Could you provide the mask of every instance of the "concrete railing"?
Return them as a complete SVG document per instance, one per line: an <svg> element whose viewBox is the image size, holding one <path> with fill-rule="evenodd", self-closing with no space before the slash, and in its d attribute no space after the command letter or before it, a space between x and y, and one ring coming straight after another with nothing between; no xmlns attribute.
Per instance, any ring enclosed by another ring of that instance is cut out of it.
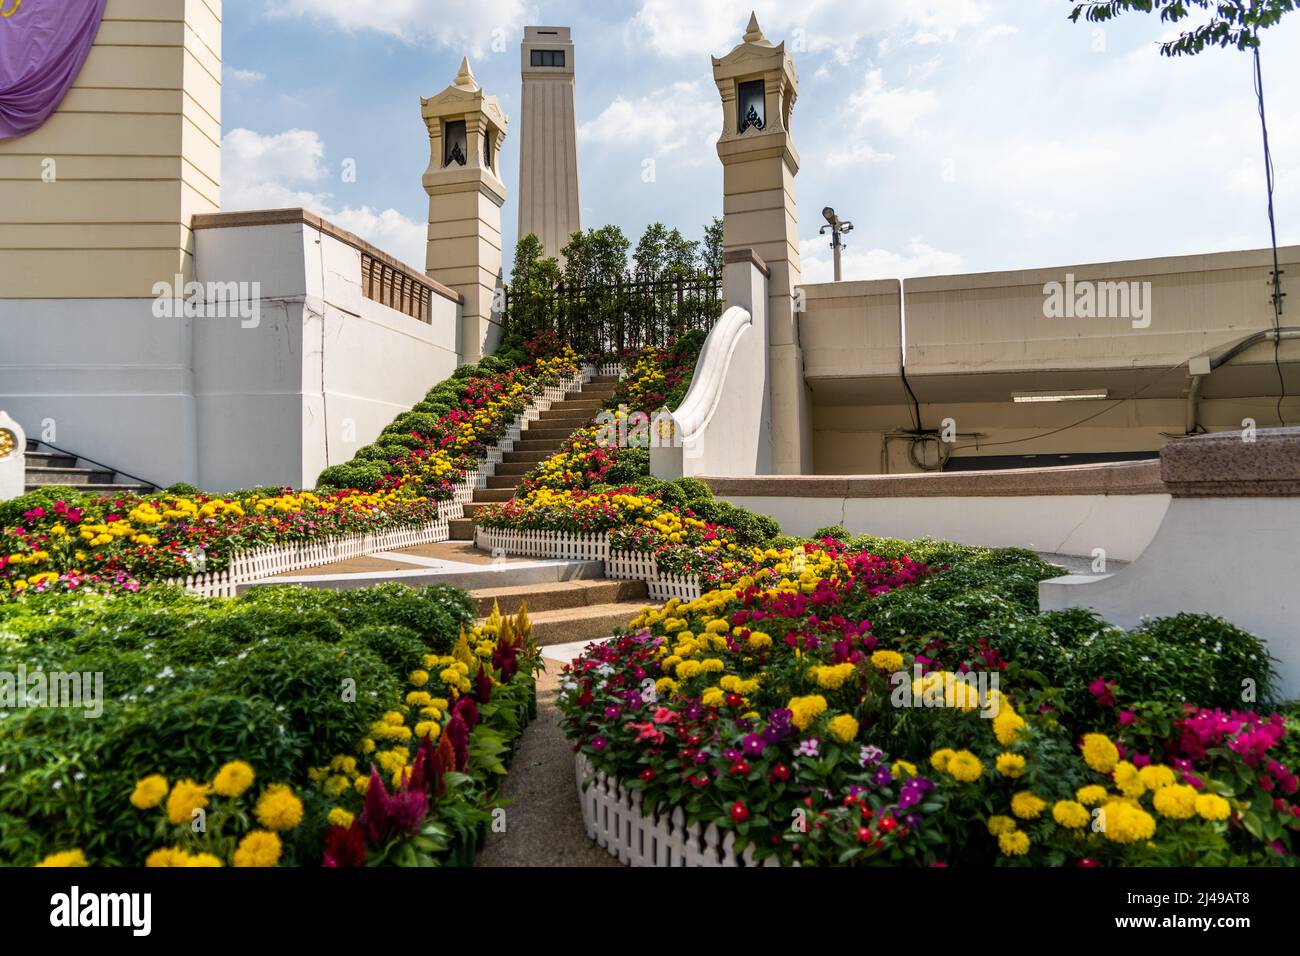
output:
<svg viewBox="0 0 1300 956"><path fill-rule="evenodd" d="M1045 552L1126 561L1135 559L1153 538L1169 504L1170 494L1162 482L1157 461L1030 469L881 476L794 476L710 477L704 479L717 497L777 519L785 533L807 535L824 526L842 525L850 532L907 538L926 536L972 545L1025 547Z"/></svg>
<svg viewBox="0 0 1300 956"><path fill-rule="evenodd" d="M699 355L691 385L680 407L672 415L672 434L654 434L651 449L651 473L666 479L726 470L738 474L758 474L772 469L771 408L768 367L768 269L759 257L748 249L728 252L723 269L727 309L708 335Z"/></svg>

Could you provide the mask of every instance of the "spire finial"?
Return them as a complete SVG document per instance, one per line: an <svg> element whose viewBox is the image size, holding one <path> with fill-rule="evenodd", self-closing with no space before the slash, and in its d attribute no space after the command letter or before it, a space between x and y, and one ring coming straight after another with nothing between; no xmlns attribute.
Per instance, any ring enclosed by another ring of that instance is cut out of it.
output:
<svg viewBox="0 0 1300 956"><path fill-rule="evenodd" d="M745 34L743 38L745 43L759 43L765 41L765 37L757 20L756 13L752 11Z"/></svg>
<svg viewBox="0 0 1300 956"><path fill-rule="evenodd" d="M467 57L463 57L457 74L453 83L456 87L472 89L477 89L477 84L474 75L472 71Z"/></svg>

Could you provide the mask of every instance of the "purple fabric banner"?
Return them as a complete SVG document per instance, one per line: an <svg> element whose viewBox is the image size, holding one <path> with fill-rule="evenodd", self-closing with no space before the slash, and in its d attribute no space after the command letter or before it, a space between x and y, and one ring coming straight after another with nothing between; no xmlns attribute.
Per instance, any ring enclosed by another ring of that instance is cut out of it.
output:
<svg viewBox="0 0 1300 956"><path fill-rule="evenodd" d="M53 113L78 75L91 49L103 15L106 0L0 0L0 140L19 136L38 128Z"/></svg>

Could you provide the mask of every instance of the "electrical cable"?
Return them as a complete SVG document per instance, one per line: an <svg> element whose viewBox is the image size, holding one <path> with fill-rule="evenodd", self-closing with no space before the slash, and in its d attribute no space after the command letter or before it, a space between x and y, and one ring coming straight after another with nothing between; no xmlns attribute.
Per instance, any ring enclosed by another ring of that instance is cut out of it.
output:
<svg viewBox="0 0 1300 956"><path fill-rule="evenodd" d="M1254 82L1263 139L1264 165L1267 193L1267 211L1270 229L1273 264L1273 291L1272 302L1274 309L1274 361L1280 389L1276 410L1277 417L1282 426L1287 426L1281 410L1286 396L1286 384L1280 361L1282 298L1280 266L1279 262L1274 204L1275 172L1271 155L1266 117L1259 46L1255 45L1253 53L1254 71Z"/></svg>

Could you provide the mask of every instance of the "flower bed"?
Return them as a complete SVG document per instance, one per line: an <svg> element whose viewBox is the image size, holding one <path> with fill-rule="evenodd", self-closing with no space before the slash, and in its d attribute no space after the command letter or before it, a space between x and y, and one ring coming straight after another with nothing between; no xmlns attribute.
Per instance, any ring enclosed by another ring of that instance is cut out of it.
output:
<svg viewBox="0 0 1300 956"><path fill-rule="evenodd" d="M644 611L626 634L592 649L568 667L560 701L567 731L592 773L603 774L608 797L662 821L680 810L682 822L734 857L808 865L871 864L1200 865L1291 863L1298 825L1294 737L1283 718L1230 705L1246 680L1267 700L1272 672L1259 642L1219 620L1189 615L1152 622L1126 635L1081 612L1034 613L1031 585L1054 572L1029 553L920 545L917 551L886 546L881 556L828 539L805 553L791 552L731 587ZM1212 658L1218 683L1206 685L1201 667Z"/></svg>
<svg viewBox="0 0 1300 956"><path fill-rule="evenodd" d="M352 463L325 470L317 492L267 488L213 497L188 488L150 495L97 496L54 487L0 505L0 599L29 590L137 589L143 584L227 571L235 555L266 548L376 534L437 524L447 518L446 508L492 444L502 438L518 420L530 400L578 374L577 357L567 351L557 357L537 359L526 366L476 375L472 367L431 391L430 397L390 425L377 443L362 449Z"/></svg>
<svg viewBox="0 0 1300 956"><path fill-rule="evenodd" d="M464 593L440 586L420 590L388 585L352 592L263 587L238 600L202 600L165 589L137 594L32 594L0 606L0 672L102 675L102 693L76 707L45 704L0 708L0 864L89 862L94 865L428 865L469 863L497 807L496 783L532 710L535 654L526 613L507 621L498 615L471 631L472 604ZM205 820L200 832L190 826L198 811Z"/></svg>

